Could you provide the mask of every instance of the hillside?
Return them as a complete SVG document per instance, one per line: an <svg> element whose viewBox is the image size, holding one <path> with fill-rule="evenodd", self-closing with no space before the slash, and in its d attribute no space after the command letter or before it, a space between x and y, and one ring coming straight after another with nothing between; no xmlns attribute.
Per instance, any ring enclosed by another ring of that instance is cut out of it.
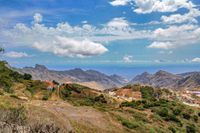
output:
<svg viewBox="0 0 200 133"><path fill-rule="evenodd" d="M45 66L37 64L34 68L32 67L26 67L22 69L14 69L21 73L27 73L32 75L33 79L38 80L42 80L42 81L46 80L53 81L51 80L56 80L57 82L62 83L70 82L83 84L89 87L95 88L99 90L102 90L114 87L120 87L127 83L128 81L124 78L120 76L116 75L107 76L109 75L107 75L94 70L88 70L84 71L84 70L78 68L70 70L62 71L60 71L48 70Z"/></svg>
<svg viewBox="0 0 200 133"><path fill-rule="evenodd" d="M165 89L161 89L138 85L130 85L105 91L107 92L98 91L94 89L74 83L62 84L53 83L51 87L45 82L30 79L30 75L26 74L22 75L11 70L7 66L4 62L1 62L0 67L1 74L0 72L1 79L0 83L1 87L0 100L0 128L2 132L22 132L26 133L30 132L59 133L92 133L96 132L103 133L109 133L113 132L118 133L153 133L183 132L190 133L200 132L200 114L199 107L194 107L183 104L183 101L180 101L177 94L182 94L175 91ZM12 89L12 91L7 91L7 89Z"/></svg>

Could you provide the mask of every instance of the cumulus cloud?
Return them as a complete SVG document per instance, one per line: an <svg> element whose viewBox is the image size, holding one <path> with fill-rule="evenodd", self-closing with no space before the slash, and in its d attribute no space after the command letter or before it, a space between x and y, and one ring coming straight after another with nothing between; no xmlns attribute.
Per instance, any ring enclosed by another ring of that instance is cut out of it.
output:
<svg viewBox="0 0 200 133"><path fill-rule="evenodd" d="M42 14L36 13L33 18L34 18L34 22L37 23L38 23L42 22L43 18L43 16L41 15Z"/></svg>
<svg viewBox="0 0 200 133"><path fill-rule="evenodd" d="M199 27L196 25L191 25L185 24L187 25L174 26L174 25L167 28L159 28L154 31L153 31L152 35L153 34L152 38L154 41L153 43L148 46L148 48L165 49L171 49L187 45L195 44L200 41L200 27Z"/></svg>
<svg viewBox="0 0 200 133"><path fill-rule="evenodd" d="M160 12L174 12L178 10L179 8L183 8L190 9L194 7L195 6L191 1L187 0L134 0L134 2L136 7L137 8L133 10L137 13L143 13Z"/></svg>
<svg viewBox="0 0 200 133"><path fill-rule="evenodd" d="M41 23L34 23L33 25L29 26L26 25L22 23L18 23L14 28L0 31L0 34L3 39L4 42L11 43L15 45L24 45L33 46L34 42L50 44L56 40L57 40L56 36L60 36L73 39L73 40L82 41L86 39L90 40L92 42L97 42L101 44L111 41L119 40L132 39L143 38L147 38L151 35L151 31L141 30L136 30L130 26L129 22L124 18L115 18L100 27L96 27L92 25L88 24L84 24L77 26L72 26L67 22L58 23L55 27L49 27Z"/></svg>
<svg viewBox="0 0 200 133"><path fill-rule="evenodd" d="M166 49L167 50L175 47L175 45L173 43L169 42L154 42L147 47L149 48L162 49Z"/></svg>
<svg viewBox="0 0 200 133"><path fill-rule="evenodd" d="M33 46L34 47L39 50L45 52L51 52L57 55L63 56L74 57L86 57L90 56L99 55L104 53L107 51L108 51L102 44L93 42L87 39L80 41L69 38L58 36L57 36L55 40L51 43L41 42L35 42Z"/></svg>
<svg viewBox="0 0 200 133"><path fill-rule="evenodd" d="M30 56L26 53L24 52L20 52L10 51L12 52L8 52L4 53L5 58L6 57L13 58L19 58L28 57Z"/></svg>
<svg viewBox="0 0 200 133"><path fill-rule="evenodd" d="M192 59L192 62L200 63L200 58L199 57L195 57L197 58Z"/></svg>
<svg viewBox="0 0 200 133"><path fill-rule="evenodd" d="M129 26L129 22L126 20L124 19L126 18L121 18L123 17L119 18L115 18L113 19L109 22L108 22L107 26L109 27L120 28L128 27Z"/></svg>
<svg viewBox="0 0 200 133"><path fill-rule="evenodd" d="M189 0L113 0L113 1L109 3L114 6L124 6L129 4L132 5L134 12L139 13L146 14L144 13L161 12L174 12L181 8L191 9L192 8L196 6Z"/></svg>
<svg viewBox="0 0 200 133"><path fill-rule="evenodd" d="M132 1L133 0L113 0L113 1L109 3L113 6L124 6L128 4L128 3Z"/></svg>
<svg viewBox="0 0 200 133"><path fill-rule="evenodd" d="M186 22L193 23L198 23L198 20L197 22L196 17L199 17L200 15L200 11L197 9L193 9L195 8L191 9L188 13L182 15L180 14L173 14L169 16L162 16L161 19L164 23L170 24L183 23L188 23Z"/></svg>
<svg viewBox="0 0 200 133"><path fill-rule="evenodd" d="M128 63L132 63L133 61L133 56L129 55L125 55L123 58L123 62Z"/></svg>

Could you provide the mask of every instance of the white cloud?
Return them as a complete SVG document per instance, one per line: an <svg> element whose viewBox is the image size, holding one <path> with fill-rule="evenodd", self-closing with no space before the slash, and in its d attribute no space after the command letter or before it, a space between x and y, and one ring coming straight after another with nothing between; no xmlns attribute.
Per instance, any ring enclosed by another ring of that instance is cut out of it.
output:
<svg viewBox="0 0 200 133"><path fill-rule="evenodd" d="M113 19L109 22L108 22L107 26L109 27L120 28L128 27L129 26L129 22L126 20L124 19L126 18L121 18L123 17L119 18L115 18Z"/></svg>
<svg viewBox="0 0 200 133"><path fill-rule="evenodd" d="M175 45L173 43L169 42L154 42L147 47L149 48L162 49L167 49L165 50L170 49L175 47Z"/></svg>
<svg viewBox="0 0 200 133"><path fill-rule="evenodd" d="M179 8L183 8L190 9L194 7L195 6L191 1L187 0L133 0L134 4L135 2L136 9L133 10L137 13L143 13L160 12L174 12L178 10Z"/></svg>
<svg viewBox="0 0 200 133"><path fill-rule="evenodd" d="M83 24L87 24L89 22L85 20L81 22Z"/></svg>
<svg viewBox="0 0 200 133"><path fill-rule="evenodd" d="M200 16L200 11L197 9L193 9L195 8L191 9L188 13L182 15L180 14L173 14L169 16L162 16L161 19L164 23L170 24L183 23L189 22L190 23L198 23L198 20L197 22L196 17Z"/></svg>
<svg viewBox="0 0 200 133"><path fill-rule="evenodd" d="M159 51L159 54L165 54L169 55L173 53L173 51L169 50L171 51Z"/></svg>
<svg viewBox="0 0 200 133"><path fill-rule="evenodd" d="M156 29L153 33L152 40L154 40L154 41L150 46L149 44L148 48L167 49L171 49L183 46L194 44L198 43L200 40L200 27L196 25L183 25L179 26L171 26L167 28L160 28Z"/></svg>
<svg viewBox="0 0 200 133"><path fill-rule="evenodd" d="M192 62L195 62L200 63L200 58L199 57L195 57L197 58L192 59Z"/></svg>
<svg viewBox="0 0 200 133"><path fill-rule="evenodd" d="M130 1L133 1L131 0L113 0L113 1L109 3L113 6L123 6L127 5Z"/></svg>
<svg viewBox="0 0 200 133"><path fill-rule="evenodd" d="M33 47L41 50L46 44L45 48L50 47L47 51L59 55L78 57L82 56L86 56L87 54L83 54L83 51L80 50L80 54L76 51L72 50L67 51L65 47L66 54L52 50L54 46L58 49L62 48L59 41L57 37L61 37L74 40L81 44L85 44L85 39L89 41L88 46L92 44L98 44L105 48L103 51L107 50L103 45L110 41L122 40L126 40L131 39L129 40L140 39L148 39L153 42L153 43L148 46L150 48L165 49L169 50L175 48L183 46L197 43L200 39L200 26L193 24L186 24L178 26L172 25L168 26L164 28L159 28L154 30L148 30L144 28L144 30L137 30L133 28L133 24L129 22L124 18L114 18L105 24L98 27L89 24L85 24L72 26L67 22L59 23L54 27L49 27L41 23L35 23L30 26L28 26L22 23L18 23L14 28L1 30L0 33L1 41L7 44L11 44L17 46L26 46ZM92 53L88 51L88 56L103 54L104 52L97 52L97 54ZM39 44L42 45L40 49ZM36 48L35 45L35 44L38 44ZM80 44L75 46L81 46Z"/></svg>
<svg viewBox="0 0 200 133"><path fill-rule="evenodd" d="M95 43L91 41L86 39L81 41L76 40L69 38L58 36L57 36L55 40L54 39L52 43L40 42L35 42L33 46L35 48L43 52L51 52L55 54L55 55L71 57L86 57L90 56L99 55L104 53L108 51L103 45L99 43Z"/></svg>
<svg viewBox="0 0 200 133"><path fill-rule="evenodd" d="M12 52L7 52L3 55L10 58L19 58L28 57L30 56L26 53L24 52L20 52L10 51Z"/></svg>
<svg viewBox="0 0 200 133"><path fill-rule="evenodd" d="M161 12L174 12L181 8L191 9L196 6L189 0L113 0L113 1L109 3L114 6L124 6L129 4L132 5L132 9L137 13L141 13L146 14L144 13Z"/></svg>
<svg viewBox="0 0 200 133"><path fill-rule="evenodd" d="M56 40L55 36L60 36L68 38L73 38L71 39L82 41L80 40L88 39L93 42L98 42L102 44L111 41L119 40L132 39L143 38L147 38L151 35L151 31L142 30L138 30L138 31L131 27L128 21L123 18L115 18L98 28L92 25L88 24L84 24L81 26L72 26L67 22L62 23L58 23L55 27L48 27L41 23L34 23L33 25L29 26L26 25L22 23L18 23L14 28L0 31L0 35L2 38L4 42L12 44L16 46L21 45L19 46L26 45L31 46L36 42L46 42L46 44L51 43L55 40Z"/></svg>
<svg viewBox="0 0 200 133"><path fill-rule="evenodd" d="M128 63L132 63L133 61L133 56L129 55L125 55L123 58L123 62Z"/></svg>
<svg viewBox="0 0 200 133"><path fill-rule="evenodd" d="M34 17L34 22L37 23L38 23L42 22L43 18L43 16L41 14L37 13L36 12L34 16L33 19Z"/></svg>

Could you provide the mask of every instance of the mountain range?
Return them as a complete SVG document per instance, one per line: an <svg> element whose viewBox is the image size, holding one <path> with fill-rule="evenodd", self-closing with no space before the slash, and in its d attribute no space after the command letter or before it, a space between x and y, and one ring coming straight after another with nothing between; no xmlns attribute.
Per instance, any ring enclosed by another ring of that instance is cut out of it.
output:
<svg viewBox="0 0 200 133"><path fill-rule="evenodd" d="M115 74L113 75L107 75L103 73L99 72L95 70L83 70L79 68L72 69L70 70L60 71L50 70L43 65L36 64L35 67L25 67L21 69L16 69L18 72L31 74L34 80L47 80L51 81L54 80L60 83L64 83L69 82L77 83L100 90L111 89L109 88L120 87L129 84L138 84L149 85L155 87L156 87L178 89L184 88L182 89L191 89L196 88L200 86L200 72L190 72L178 74L174 74L164 71L161 70L153 74L146 72L136 76L131 80L130 81L126 79L121 76Z"/></svg>
<svg viewBox="0 0 200 133"><path fill-rule="evenodd" d="M25 67L21 69L16 69L18 72L22 73L26 73L31 74L34 80L47 80L51 81L54 80L60 83L64 83L69 82L77 83L90 87L100 90L102 90L115 87L120 87L128 83L128 80L118 75L107 75L103 73L93 70L86 70L86 71L79 68L77 68L70 70L60 71L50 70L45 67L46 66L36 64L35 67Z"/></svg>
<svg viewBox="0 0 200 133"><path fill-rule="evenodd" d="M200 86L200 72L190 72L178 74L174 74L164 71L160 70L154 74L152 74L145 72L140 75L138 75L129 82L129 84L138 84L149 85L155 87L167 88L180 89L191 89L196 88Z"/></svg>

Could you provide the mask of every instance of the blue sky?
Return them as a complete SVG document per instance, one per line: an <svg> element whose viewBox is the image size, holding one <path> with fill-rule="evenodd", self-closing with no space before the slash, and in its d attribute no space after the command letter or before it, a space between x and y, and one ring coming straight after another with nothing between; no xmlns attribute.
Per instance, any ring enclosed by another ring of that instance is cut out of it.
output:
<svg viewBox="0 0 200 133"><path fill-rule="evenodd" d="M180 65L198 66L200 62L200 2L196 0L107 0L20 0L0 0L0 46L4 47L7 51L0 57L6 60L12 65L17 67L32 66L37 63L46 65L51 68L75 67L110 66L162 66L173 65L182 66Z"/></svg>

